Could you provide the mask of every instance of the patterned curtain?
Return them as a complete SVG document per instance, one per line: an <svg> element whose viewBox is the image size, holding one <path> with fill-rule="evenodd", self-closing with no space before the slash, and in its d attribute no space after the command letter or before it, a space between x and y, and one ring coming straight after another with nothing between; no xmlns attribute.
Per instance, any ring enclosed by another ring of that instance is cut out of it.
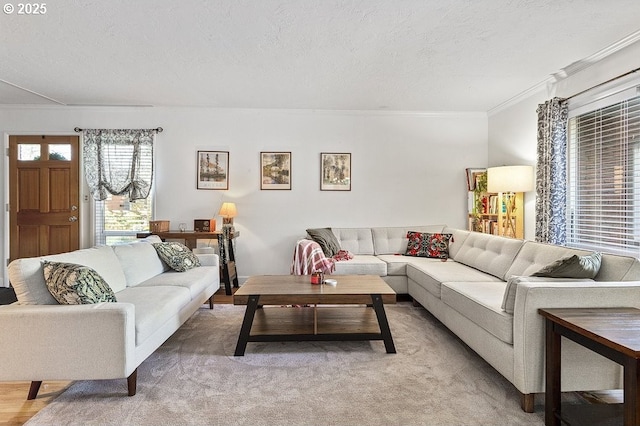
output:
<svg viewBox="0 0 640 426"><path fill-rule="evenodd" d="M85 129L83 133L83 155L85 174L88 185L94 199L99 200L105 200L109 193L115 195L127 195L131 201L148 197L152 185L153 167L153 143L157 129Z"/></svg>
<svg viewBox="0 0 640 426"><path fill-rule="evenodd" d="M554 98L537 107L538 121L537 151L536 200L536 220L535 235L536 241L560 245L564 245L566 241L566 184L567 150L566 130L568 111L566 99Z"/></svg>

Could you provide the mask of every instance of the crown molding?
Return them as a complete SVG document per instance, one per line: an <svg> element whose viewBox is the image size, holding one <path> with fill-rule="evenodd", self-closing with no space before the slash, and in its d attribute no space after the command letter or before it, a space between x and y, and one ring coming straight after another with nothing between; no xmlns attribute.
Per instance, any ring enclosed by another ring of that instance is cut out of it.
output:
<svg viewBox="0 0 640 426"><path fill-rule="evenodd" d="M582 71L637 42L640 41L640 30L616 42L581 60L575 62L556 72L543 81L500 104L488 111L488 117L496 114L512 106L529 97L546 89L549 93L551 86Z"/></svg>

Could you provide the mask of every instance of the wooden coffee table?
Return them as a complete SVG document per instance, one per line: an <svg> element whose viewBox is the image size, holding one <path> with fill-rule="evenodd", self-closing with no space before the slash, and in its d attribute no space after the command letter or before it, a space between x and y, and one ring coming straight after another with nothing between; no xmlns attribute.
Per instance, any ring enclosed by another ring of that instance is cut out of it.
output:
<svg viewBox="0 0 640 426"><path fill-rule="evenodd" d="M396 304L396 294L380 277L371 275L338 275L329 277L338 281L337 286L310 284L310 276L284 275L264 276L251 276L236 292L233 297L235 305L247 305L234 356L243 356L248 342L299 341L312 341L383 340L387 354L396 352L383 304ZM303 305L306 307L287 307L286 305ZM355 305L350 307L344 306L322 306L325 305ZM278 306L262 308L266 305Z"/></svg>

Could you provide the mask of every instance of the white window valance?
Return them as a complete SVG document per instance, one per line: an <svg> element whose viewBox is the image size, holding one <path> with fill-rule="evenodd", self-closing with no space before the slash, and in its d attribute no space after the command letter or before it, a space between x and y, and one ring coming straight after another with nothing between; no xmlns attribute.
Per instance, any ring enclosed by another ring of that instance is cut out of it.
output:
<svg viewBox="0 0 640 426"><path fill-rule="evenodd" d="M147 198L151 189L153 174L153 145L157 129L84 129L83 134L83 155L85 175L87 183L94 199L99 200L107 200L108 194L117 195L127 195L130 201Z"/></svg>

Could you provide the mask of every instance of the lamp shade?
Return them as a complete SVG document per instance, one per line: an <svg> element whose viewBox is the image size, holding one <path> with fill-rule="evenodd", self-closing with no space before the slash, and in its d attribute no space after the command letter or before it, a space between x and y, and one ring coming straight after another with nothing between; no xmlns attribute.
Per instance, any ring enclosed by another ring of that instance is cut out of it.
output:
<svg viewBox="0 0 640 426"><path fill-rule="evenodd" d="M226 202L222 204L222 205L219 212L219 215L226 218L232 218L236 216L237 216L237 211L235 203Z"/></svg>
<svg viewBox="0 0 640 426"><path fill-rule="evenodd" d="M521 165L523 166L511 166L491 167L487 169L487 191L495 193L506 192L526 192L534 190L534 183L533 166Z"/></svg>

